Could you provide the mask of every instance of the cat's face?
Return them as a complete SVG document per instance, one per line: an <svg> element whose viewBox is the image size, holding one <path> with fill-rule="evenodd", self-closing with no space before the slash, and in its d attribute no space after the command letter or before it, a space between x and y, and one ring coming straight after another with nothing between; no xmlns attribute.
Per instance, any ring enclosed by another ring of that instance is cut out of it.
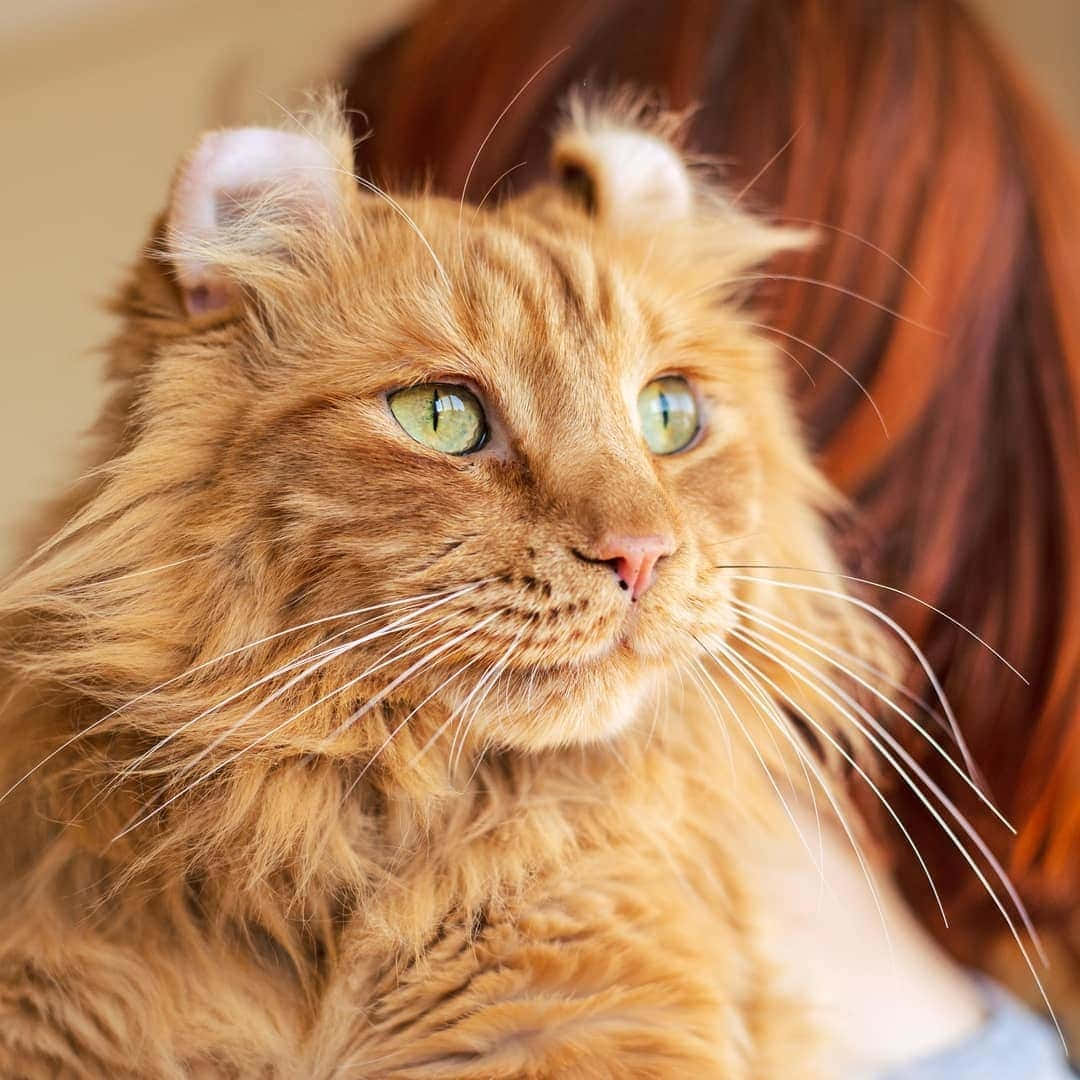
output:
<svg viewBox="0 0 1080 1080"><path fill-rule="evenodd" d="M383 199L326 170L321 145L278 144L266 132L213 136L180 173L168 235L190 326L159 347L142 401L161 438L184 441L171 478L202 471L203 487L191 511L192 533L217 539L235 573L235 611L256 613L248 639L351 610L358 615L316 627L328 649L357 642L309 676L328 704L294 721L297 731L331 733L345 744L403 720L449 742L456 732L504 747L531 749L603 738L635 718L656 686L730 626L732 577L721 565L782 559L793 534L806 531L817 482L792 432L774 357L715 294L780 242L730 209L702 207L679 157L658 137L613 127L578 127L558 145L578 189L584 172L592 211L557 186L482 211L431 197ZM222 200L229 153L250 161L275 159L268 184L244 175ZM257 188L254 210L242 206L217 236L196 223L224 216ZM289 168L318 182L272 190ZM299 682L278 705L306 705ZM278 722L277 706L256 721L267 728Z"/></svg>

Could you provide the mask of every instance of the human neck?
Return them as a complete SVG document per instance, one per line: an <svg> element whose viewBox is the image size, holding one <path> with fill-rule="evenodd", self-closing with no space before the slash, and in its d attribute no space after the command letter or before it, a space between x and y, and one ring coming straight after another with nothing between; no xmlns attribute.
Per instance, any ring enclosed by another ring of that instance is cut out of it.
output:
<svg viewBox="0 0 1080 1080"><path fill-rule="evenodd" d="M775 836L772 846L759 849L761 863L750 876L760 889L759 903L778 966L791 988L816 1013L816 1021L833 1052L829 1075L865 1076L931 1054L968 1036L979 1027L984 1014L976 986L919 925L885 870L870 852L864 854L873 886L872 892L851 845L837 822L822 821L823 866L820 875L793 831ZM794 816L812 851L818 852L815 816L805 805L795 808Z"/></svg>

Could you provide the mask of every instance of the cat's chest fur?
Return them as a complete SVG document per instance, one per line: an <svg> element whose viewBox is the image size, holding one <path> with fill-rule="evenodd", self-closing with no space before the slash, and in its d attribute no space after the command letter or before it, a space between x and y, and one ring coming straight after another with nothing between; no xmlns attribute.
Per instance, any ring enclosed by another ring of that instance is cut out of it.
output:
<svg viewBox="0 0 1080 1080"><path fill-rule="evenodd" d="M631 1065L644 1040L651 1058L674 1061L672 1075L754 1078L777 1075L788 1046L799 1044L801 1076L811 1075L798 1006L777 991L761 934L755 899L739 871L772 815L745 753L727 747L707 713L684 701L686 716L672 716L663 733L637 723L615 744L561 760L557 753L539 770L511 760L491 761L456 798L405 827L398 812L385 846L386 859L365 891L325 915L335 924L321 946L302 932L300 911L319 912L326 897L282 896L275 910L260 909L260 924L230 921L219 905L223 891L205 883L180 913L161 898L109 934L111 947L128 953L130 940L158 941L144 1004L148 1026L161 1009L183 1019L182 1061L191 1075L218 1078L213 1060L222 1054L252 1058L272 1077L428 1076L652 1076ZM359 816L388 814L358 800L350 811ZM354 835L371 835L371 821L356 822ZM583 1060L568 1055L567 1043L585 1047Z"/></svg>

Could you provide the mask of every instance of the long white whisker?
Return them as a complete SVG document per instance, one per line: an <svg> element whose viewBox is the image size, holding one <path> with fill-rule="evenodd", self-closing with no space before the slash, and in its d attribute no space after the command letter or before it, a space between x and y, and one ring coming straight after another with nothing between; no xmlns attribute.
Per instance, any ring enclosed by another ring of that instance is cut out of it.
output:
<svg viewBox="0 0 1080 1080"><path fill-rule="evenodd" d="M476 587L472 586L447 595L395 619L386 626L316 655L316 659L299 675L293 677L258 706L258 710L280 697L295 685L343 654L361 645L381 637L398 629L408 629L419 624L411 620L452 600ZM302 657L275 671L263 676L188 720L159 740L132 763L120 776L132 771L179 736L199 722L261 685L307 662L312 657ZM197 760L216 747L213 743Z"/></svg>
<svg viewBox="0 0 1080 1080"><path fill-rule="evenodd" d="M914 275L905 265L883 248L877 245L860 235L836 225L812 219L788 215L784 214L780 220L793 223L809 225L827 230L853 240L880 254L898 269L926 295L930 297L930 292L919 278Z"/></svg>
<svg viewBox="0 0 1080 1080"><path fill-rule="evenodd" d="M808 764L838 818L844 822L844 816L821 774L815 767L793 733L779 709L764 691L752 672L742 665L738 671L724 662L720 657L709 653L710 657L735 684L752 705L760 717L765 718L754 703L753 697L757 697L765 709L769 721L775 725L791 746L802 769L813 808L817 841L817 857L816 864L811 852L811 862L815 864L819 875L820 895L827 891L834 894L827 882L825 872L824 837L820 812L813 783ZM888 942L888 930L882 913L882 927ZM731 653L728 660L738 661L737 654ZM800 838L804 847L808 846L800 831ZM868 877L868 884L873 893L874 886ZM698 666L703 667L699 659Z"/></svg>
<svg viewBox="0 0 1080 1080"><path fill-rule="evenodd" d="M800 344L814 352L836 367L856 385L871 407L886 437L890 437L888 428L880 409L867 386L861 381L846 367L824 350L805 339L789 332L777 328L771 325L748 321L743 324L752 328L774 333Z"/></svg>
<svg viewBox="0 0 1080 1080"><path fill-rule="evenodd" d="M766 718L759 707L759 702L768 711L772 706L766 695L757 696L749 693L729 669L729 676L740 688L754 712L762 722L762 727L765 733L769 738L778 759L783 766L785 775L792 797L797 798L797 790L788 765L786 756L783 752L776 738L771 724L766 722Z"/></svg>
<svg viewBox="0 0 1080 1080"><path fill-rule="evenodd" d="M459 204L458 230L459 248L461 243L461 234L464 205L473 172L485 148L503 119L532 84L545 70L563 56L570 49L569 45L559 50L547 60L528 78L498 115L480 144L468 168L462 188Z"/></svg>
<svg viewBox="0 0 1080 1080"><path fill-rule="evenodd" d="M840 711L867 737L932 814L970 865L974 865L967 851L908 776L863 726L822 688L827 684L832 686L838 696L861 716L889 745L934 795L973 842L996 874L1014 905L1044 965L1048 963L1040 938L1013 883L990 848L953 802L888 730L852 696L823 675L809 663L778 643L757 632L749 631L761 641L796 664L813 678L794 670L780 660L778 656L749 641L750 646L778 663Z"/></svg>
<svg viewBox="0 0 1080 1080"><path fill-rule="evenodd" d="M743 721L722 688L717 684L703 663L696 657L691 657L693 662L723 703L739 729L766 776L794 830L812 863L819 872L823 872L823 864L817 860L776 780ZM746 686L731 669L695 637L694 638L749 701L750 694ZM723 722L711 699L707 696L718 723L722 726Z"/></svg>
<svg viewBox="0 0 1080 1080"><path fill-rule="evenodd" d="M479 710L488 696L492 688L501 676L510 660L520 641L526 632L529 624L525 623L519 630L505 651L498 659L493 666L494 673L483 692L476 701L461 734L457 750L457 762L454 761L454 748L452 744L449 766L452 773L460 762L468 734ZM467 706L469 698L465 703ZM485 680L489 678L485 675Z"/></svg>
<svg viewBox="0 0 1080 1080"><path fill-rule="evenodd" d="M972 870L1003 918L1022 956L1061 1039L1063 1046L1067 1047L1062 1029L1039 976L1012 917L982 870L964 845L919 788L874 735L817 683L793 670L777 658L735 631L734 635L787 669L793 677L799 678L850 720L889 762L911 790L930 812ZM1039 939L1032 929L1024 907L1020 903L1019 910L1037 951L1043 956ZM832 742L831 737L805 713L802 714ZM866 711L853 702L857 710L868 717Z"/></svg>
<svg viewBox="0 0 1080 1080"><path fill-rule="evenodd" d="M207 558L213 553L208 551L175 560L170 562L139 570L122 573L109 578L81 583L69 586L62 590L63 594L86 592L109 586L121 581L129 580L162 572L198 560Z"/></svg>
<svg viewBox="0 0 1080 1080"><path fill-rule="evenodd" d="M416 222L396 200L376 185L363 177L353 173L354 180L363 187L385 201L406 223L425 247L434 263L447 290L452 288L450 279L442 263L439 259L433 247Z"/></svg>
<svg viewBox="0 0 1080 1080"><path fill-rule="evenodd" d="M501 614L501 611L496 611L469 629L442 645L437 649L421 658L393 680L381 691L352 714L322 741L321 746L324 747L340 736L351 726L390 693L415 673L445 651L457 645L482 629Z"/></svg>
<svg viewBox="0 0 1080 1080"><path fill-rule="evenodd" d="M947 612L913 594L896 587L842 572L779 564L727 564L713 567L717 569L788 571L831 577L868 586L901 596L934 613L945 619L988 651L1026 685L1030 685L1028 679L1004 656L974 631ZM752 578L751 580L792 587L789 583L778 582L765 578Z"/></svg>
<svg viewBox="0 0 1080 1080"><path fill-rule="evenodd" d="M459 712L456 707L416 754L411 759L410 764L414 763L422 757L438 738L454 720ZM470 630L468 636L485 626L504 612L498 611L489 616L481 623Z"/></svg>
<svg viewBox="0 0 1080 1080"><path fill-rule="evenodd" d="M935 883L929 869L913 837L882 791L849 751L821 724L787 692L767 676L764 672L745 657L740 657L743 663L754 669L757 677L785 700L834 747L870 788L897 825L905 839L913 851L927 879L945 926L949 926L947 917ZM776 657L755 643L739 630L731 630L731 635L775 661ZM835 702L821 691L818 687L803 679L806 684L837 707ZM868 738L872 738L862 725L851 717L852 721ZM781 663L797 679L799 675ZM907 775L894 765L903 777Z"/></svg>
<svg viewBox="0 0 1080 1080"><path fill-rule="evenodd" d="M763 625L776 634L800 646L815 656L841 671L868 691L922 735L981 801L1003 824L1015 836L1016 830L988 797L930 733L907 712L896 704L871 683L812 645L801 637L764 622L762 618L747 609L748 605L736 600L733 606L738 608L744 618L759 625Z"/></svg>
<svg viewBox="0 0 1080 1080"><path fill-rule="evenodd" d="M489 187L474 209L473 216L471 220L474 221L480 212L485 202L499 184L517 169L527 165L527 161L523 160L503 171L500 175Z"/></svg>
<svg viewBox="0 0 1080 1080"><path fill-rule="evenodd" d="M708 692L708 688L702 679L690 665L685 666L686 673L691 679L712 711L724 742L726 754L728 758L731 785L733 790L738 786L737 772L730 735L715 703Z"/></svg>
<svg viewBox="0 0 1080 1080"><path fill-rule="evenodd" d="M792 748L804 774L814 813L818 848L818 862L821 887L825 888L824 840L820 812L808 766L813 772L837 816L843 818L842 813L820 774L799 742L777 704L764 689L751 668L732 650L725 653L728 658L728 665L717 655L710 656L742 689L744 694L754 704L751 694L760 702L765 711L765 716L754 706L759 716L770 721L784 737ZM888 933L882 915L886 938Z"/></svg>
<svg viewBox="0 0 1080 1080"><path fill-rule="evenodd" d="M947 337L946 333L939 329L906 316L901 312L862 294L832 282L828 282L800 275L790 274L761 273L757 274L749 274L727 279L728 282L777 280L793 282L817 286L834 291L867 304L895 318L899 321L942 338Z"/></svg>
<svg viewBox="0 0 1080 1080"><path fill-rule="evenodd" d="M452 613L433 623L421 625L418 629L380 655L375 662L358 675L353 677L292 715L289 722L299 718L336 696L347 691L376 672L401 659L429 646L432 642L443 639L454 631L446 631L433 638L429 636L418 645L407 648L402 647L417 637L428 634L435 627L454 617ZM192 759L185 764L184 771L188 772L268 706L281 697L293 686L332 660L356 647L356 642L330 650L328 657L320 660L268 696L213 740ZM418 624L406 624L402 629L413 627Z"/></svg>
<svg viewBox="0 0 1080 1080"><path fill-rule="evenodd" d="M775 153L763 164L757 172L732 199L732 203L737 205L772 166L784 153L794 141L806 124L801 124Z"/></svg>
<svg viewBox="0 0 1080 1080"><path fill-rule="evenodd" d="M883 669L850 651L758 605L732 597L731 604L772 625L785 628L805 641L811 642L827 653L831 664L835 656L845 663L835 665L841 670L860 669L918 708L951 735L941 714L922 698L914 693Z"/></svg>
<svg viewBox="0 0 1080 1080"><path fill-rule="evenodd" d="M331 172L347 176L373 194L385 201L405 222L425 247L434 263L445 286L450 291L451 282L433 247L416 222L398 202L374 183L357 174L336 166L298 166L299 169ZM320 142L318 136L296 115L280 102L268 95L264 95L298 126L303 131L316 142Z"/></svg>
<svg viewBox="0 0 1080 1080"><path fill-rule="evenodd" d="M819 859L822 867L822 884L824 884L824 842L820 813L813 784L807 768L807 755L796 736L789 729L787 719L777 705L765 691L750 669L743 665L740 669L747 684L753 688L768 713L772 722L787 740L794 750L806 781L806 787L811 799L818 842ZM738 654L733 652L732 656L741 663Z"/></svg>
<svg viewBox="0 0 1080 1080"><path fill-rule="evenodd" d="M451 716L459 718L459 722L453 732L447 760L448 773L452 776L456 767L454 759L459 735L463 737L466 720L465 711L470 703L493 677L498 669L498 659L489 663L477 680L473 688L467 695L463 702L454 709Z"/></svg>
<svg viewBox="0 0 1080 1080"><path fill-rule="evenodd" d="M400 732L421 709L447 686L458 678L470 667L481 659L478 654L464 663L427 695L398 723L364 766L344 794L342 802L346 800L372 766Z"/></svg>
<svg viewBox="0 0 1080 1080"><path fill-rule="evenodd" d="M430 599L446 598L451 599L469 592L492 580L488 578L466 586L434 591L399 600L389 601L345 611L334 615L317 618L270 634L226 652L192 667L146 691L110 712L105 719L109 718L182 679L239 654L246 652L287 635L317 626L362 614L394 608L409 606Z"/></svg>
<svg viewBox="0 0 1080 1080"><path fill-rule="evenodd" d="M427 598L446 595L446 590L405 599L378 604L312 620L274 633L229 651L192 667L143 692L121 705L116 707L72 735L42 758L8 787L0 797L0 803L45 765L67 749L127 709L183 679L241 653L252 650L272 640L318 625L374 610L405 606ZM491 579L486 579L468 586L462 591L466 592L479 587Z"/></svg>
<svg viewBox="0 0 1080 1080"><path fill-rule="evenodd" d="M940 703L948 722L955 741L960 750L969 773L974 780L980 774L960 730L959 725L936 674L922 651L911 636L899 623L881 610L857 597L835 590L814 586L736 574L735 579L797 590L826 596L846 602L858 607L885 624L904 642L923 670Z"/></svg>
<svg viewBox="0 0 1080 1080"><path fill-rule="evenodd" d="M228 756L224 760L213 766L153 810L127 826L113 838L113 842L117 841L145 822L162 812L170 805L218 772L285 728L307 709L290 716L278 724L263 733L246 746ZM436 650L423 657L409 669L411 673L430 661L440 650ZM457 638L443 646L444 650L457 642L461 638ZM398 684L402 677L398 677L390 686ZM389 687L384 690L384 694L389 691ZM199 757L206 756L204 751ZM377 698L368 704L373 704Z"/></svg>

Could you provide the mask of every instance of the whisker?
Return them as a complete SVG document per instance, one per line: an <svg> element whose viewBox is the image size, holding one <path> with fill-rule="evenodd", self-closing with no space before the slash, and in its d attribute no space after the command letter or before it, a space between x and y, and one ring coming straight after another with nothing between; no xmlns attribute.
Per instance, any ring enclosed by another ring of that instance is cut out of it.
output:
<svg viewBox="0 0 1080 1080"><path fill-rule="evenodd" d="M451 772L455 771L464 748L465 740L479 710L506 667L512 655L528 628L527 623L522 626L505 651L492 666L493 675L489 672L484 675L482 681L490 680L483 692L476 702L466 724L460 734L460 741L457 748L457 761L454 760L454 743L452 742L448 763ZM464 720L464 711L476 690L462 704L462 715Z"/></svg>
<svg viewBox="0 0 1080 1080"><path fill-rule="evenodd" d="M426 696L398 723L364 766L345 792L342 802L345 802L365 775L398 734L419 711L448 685L459 677L470 667L482 658L478 655L465 662Z"/></svg>
<svg viewBox="0 0 1080 1080"><path fill-rule="evenodd" d="M715 704L709 695L707 686L691 666L685 665L685 671L697 688L703 699L707 702L717 721L717 725L721 733L729 763L730 780L733 791L737 786L737 774L731 738Z"/></svg>
<svg viewBox="0 0 1080 1080"><path fill-rule="evenodd" d="M488 682L496 672L498 668L498 660L489 663L477 680L473 688L467 695L464 701L455 707L451 715L451 719L458 717L459 721L453 732L447 762L448 773L452 776L456 769L454 758L459 736L463 736L463 729L466 721L465 710L476 695Z"/></svg>
<svg viewBox="0 0 1080 1080"><path fill-rule="evenodd" d="M795 832L816 869L823 873L823 864L815 859L814 854L776 780L746 726L724 691L712 678L704 664L696 657L691 657L701 674L719 697L739 729L766 776ZM752 697L743 682L724 662L720 660L698 639L693 638L705 649L727 676L749 701ZM723 727L723 722L710 697L706 696L719 724Z"/></svg>
<svg viewBox="0 0 1080 1080"><path fill-rule="evenodd" d="M516 170L527 165L529 163L523 160L503 171L495 181L488 188L474 209L473 216L471 220L474 221L482 209L484 204L488 198L500 183Z"/></svg>
<svg viewBox="0 0 1080 1080"><path fill-rule="evenodd" d="M816 386L816 380L807 367L789 350L773 342L772 346L799 367L805 375L812 386ZM760 324L747 323L745 324L754 327Z"/></svg>
<svg viewBox="0 0 1080 1080"><path fill-rule="evenodd" d="M893 945L881 900L867 861L858 841L827 781L812 760L799 745L774 704L772 710L779 719L774 721L813 775L831 807L858 861L877 913L890 958L893 954ZM714 663L748 696L750 681L764 698L768 697L749 671L744 670L746 678L742 678L719 656L694 635L694 639ZM825 877L823 834L819 831L819 857L817 863L789 810L798 836L806 849L812 864L818 868L821 891L833 892ZM722 694L701 662L697 662L703 673L712 685ZM733 651L724 649L725 655L732 660L740 659ZM741 725L738 715L731 710L736 723ZM820 831L820 818L816 818L817 823Z"/></svg>
<svg viewBox="0 0 1080 1080"><path fill-rule="evenodd" d="M732 200L733 205L737 205L762 177L792 144L805 125L801 124L784 143L765 163L751 179Z"/></svg>
<svg viewBox="0 0 1080 1080"><path fill-rule="evenodd" d="M807 766L813 767L808 755L791 730L788 721L775 702L763 688L751 669L735 651L725 653L731 666L725 666L719 656L713 656L714 662L720 664L737 683L743 685L743 692L753 704L748 689L764 708L768 719L784 737L793 750L802 769L814 812L818 846L819 873L823 889L825 885L824 868L824 843L820 812ZM833 809L839 814L838 806L830 799ZM815 768L814 774L822 784L820 775ZM765 718L755 706L758 717Z"/></svg>
<svg viewBox="0 0 1080 1080"><path fill-rule="evenodd" d="M0 803L40 769L77 742L87 736L125 710L183 679L232 657L254 649L270 641L311 627L373 610L404 606L424 599L446 595L446 589L402 600L391 601L316 619L274 633L229 651L192 667L143 692L121 705L114 708L75 733L47 754L8 787L0 797ZM466 587L457 596L487 583L490 579L484 579Z"/></svg>
<svg viewBox="0 0 1080 1080"><path fill-rule="evenodd" d="M919 278L914 275L906 266L884 249L862 236L838 226L812 219L784 214L779 220L812 226L830 231L855 241L878 253L891 263L919 288L925 295L930 296L930 292Z"/></svg>
<svg viewBox="0 0 1080 1080"><path fill-rule="evenodd" d="M872 580L833 570L826 570L779 564L728 564L713 567L716 569L732 569L739 570L758 569L791 571L832 577L883 590L903 597L936 614L945 619L988 651L1026 685L1030 685L1029 680L998 651L974 631L945 611L909 592ZM748 579L769 582L780 585L789 584L768 579Z"/></svg>
<svg viewBox="0 0 1080 1080"><path fill-rule="evenodd" d="M200 751L188 759L178 771L167 767L160 771L174 771L174 780L181 780L192 771L203 760L235 734L242 727L266 707L286 693L295 685L301 682L327 663L348 651L348 647L337 647L319 655L317 662L313 664L263 700L217 736ZM138 771L140 765L144 762L169 739L179 734L178 729L136 759L124 769L80 811L80 817L97 802L121 785L125 777ZM291 722L338 693L348 689L349 683L328 694L291 716L287 722ZM257 681L261 683L302 665L304 661L292 663ZM399 649L403 643L399 643L379 657L380 661L393 662L394 657L385 660L395 649ZM201 714L181 726L186 727L205 715ZM373 670L386 665L377 663ZM424 626L420 632L426 632L429 627ZM279 730L286 725L282 724L273 730ZM404 640L409 641L415 634Z"/></svg>
<svg viewBox="0 0 1080 1080"><path fill-rule="evenodd" d="M282 730L296 719L297 714L289 717L260 735L250 743L210 768L150 812L142 816L115 836L111 842L115 842L139 826L162 812L170 805L230 764ZM429 662L440 650L435 651L423 657L408 670L413 672ZM384 689L384 694L401 681L400 677ZM442 649L452 646L459 638L445 644ZM372 699L372 704L379 699Z"/></svg>
<svg viewBox="0 0 1080 1080"><path fill-rule="evenodd" d="M941 338L948 336L944 331L906 316L901 312L862 294L835 283L796 274L768 273L742 275L726 279L725 284L729 283L772 280L777 281L787 281L821 287L839 293L867 304L903 323Z"/></svg>
<svg viewBox="0 0 1080 1080"><path fill-rule="evenodd" d="M947 916L931 873L914 839L882 791L849 751L822 725L788 693L765 674L759 666L755 665L745 657L739 658L755 672L755 676L798 711L801 716L821 734L868 785L883 807L891 816L914 853L927 879L945 926L949 925ZM731 630L732 636L748 644L774 659L771 655L749 641L739 630ZM730 647L720 646L730 653ZM811 687L820 693L818 687Z"/></svg>
<svg viewBox="0 0 1080 1080"><path fill-rule="evenodd" d="M909 714L868 681L797 636L765 623L759 617L746 610L743 602L735 601L744 618L760 625L765 625L774 633L793 642L842 672L877 698L891 710L904 719L918 732L922 735L992 813L1015 835L1016 830L989 798L930 733Z"/></svg>
<svg viewBox="0 0 1080 1080"><path fill-rule="evenodd" d="M1033 962L1025 946L1014 921L982 870L964 845L918 787L874 735L849 712L840 705L817 682L813 682L743 636L737 630L733 634L786 669L794 678L799 678L852 722L887 760L909 788L920 800L943 830L974 873L1003 918L1020 952L1061 1039L1063 1044L1067 1047L1061 1027ZM1025 926L1041 958L1046 962L1038 936L1031 925L1025 909L1021 902L1018 909ZM861 706L848 697L854 708L869 719L884 737L891 738ZM820 730L824 736L832 741L831 736L804 711L803 716ZM944 798L939 788L935 793L940 798ZM960 813L953 807L951 811L956 815ZM947 808L952 804L946 800L945 804ZM962 814L956 819L961 822ZM893 815L898 824L900 820Z"/></svg>
<svg viewBox="0 0 1080 1080"><path fill-rule="evenodd" d="M765 718L754 704L753 697L757 698L765 708L769 721L776 726L792 748L803 771L814 814L818 853L816 863L811 852L811 861L818 871L820 888L819 897L827 890L834 895L833 891L827 882L825 872L824 837L821 818L814 787L807 765L814 770L814 775L839 819L843 820L843 814L821 775L810 760L809 756L790 730L789 725L779 709L755 678L752 671L742 665L738 655L732 652L727 655L732 664L740 664L738 671L724 662L719 656L710 653L710 657L738 687L754 707L759 717ZM891 952L891 942L882 912L882 927ZM874 886L868 877L868 884L873 893ZM805 849L807 842L800 835Z"/></svg>
<svg viewBox="0 0 1080 1080"><path fill-rule="evenodd" d="M921 667L936 695L949 724L955 741L964 759L966 768L974 780L980 775L961 732L955 716L936 675L924 654L912 637L892 618L881 610L853 595L820 587L735 574L734 579L803 591L838 599L858 607L885 624L902 640Z"/></svg>
<svg viewBox="0 0 1080 1080"><path fill-rule="evenodd" d="M972 841L994 871L1015 907L1043 963L1048 963L1040 938L1014 885L999 861L971 823L919 764L883 725L852 696L806 661L774 641L766 641L763 635L754 634L772 649L785 656L815 679L813 684L805 674L793 670L760 645L747 641L755 649L779 664L837 709L869 739L932 814L971 866L972 861L967 851L908 776L899 768L891 757L850 713L840 707L823 688L827 684L880 735L933 794Z"/></svg>
<svg viewBox="0 0 1080 1080"><path fill-rule="evenodd" d="M381 691L352 714L320 743L320 751L343 733L408 678L436 657L463 641L485 627L503 612L496 611L469 629L420 659L393 680Z"/></svg>
<svg viewBox="0 0 1080 1080"><path fill-rule="evenodd" d="M451 282L433 247L416 222L394 198L371 181L351 171L337 167L309 166L301 166L297 168L331 172L347 176L373 194L385 201L405 222L421 242L431 257L447 290L451 290ZM275 105L304 132L317 143L322 141L298 116L279 101L268 95L263 95Z"/></svg>
<svg viewBox="0 0 1080 1080"><path fill-rule="evenodd" d="M842 372L855 384L872 408L886 437L890 437L886 422L868 387L861 381L848 369L827 352L803 338L770 325L748 321L744 321L744 325L753 328L778 334L811 350L825 359L836 367ZM792 356L786 350L782 350L788 355Z"/></svg>
<svg viewBox="0 0 1080 1080"><path fill-rule="evenodd" d="M418 624L404 621L415 618L456 598L471 589L471 587L438 598L434 601L395 619L382 628L318 654L318 658L300 675L291 679L269 698L264 700L264 705L275 700L297 683L338 657L354 648L383 636L397 629L408 629ZM307 662L310 657L302 657L267 675L262 676L240 690L234 692L221 701L199 713L159 740L118 776L117 781L170 743L174 739L203 719L230 704L253 689Z"/></svg>
<svg viewBox="0 0 1080 1080"><path fill-rule="evenodd" d="M355 676L297 712L290 718L290 722L301 717L336 696L345 692L374 673L399 660L429 646L434 641L442 640L454 631L448 631L406 649L401 647L453 617L451 613L432 624L426 624L379 656L376 661L359 675ZM184 774L190 772L194 766L226 741L265 708L284 695L290 689L326 664L356 647L356 643L349 643L329 651L329 655L304 671L268 696L213 740L189 761L184 765ZM403 629L416 625L408 624Z"/></svg>
<svg viewBox="0 0 1080 1080"><path fill-rule="evenodd" d="M64 594L91 591L109 586L119 582L159 573L195 561L210 557L212 552L206 551L144 569L122 573L109 578L84 582L69 586L62 590Z"/></svg>
<svg viewBox="0 0 1080 1080"><path fill-rule="evenodd" d="M444 731L452 724L456 717L458 712L456 707L438 727L434 733L414 756L410 761L410 764L415 764L430 748ZM505 612L500 611L494 613L485 620L483 626ZM478 625L474 630L480 628Z"/></svg>
<svg viewBox="0 0 1080 1080"><path fill-rule="evenodd" d="M759 702L768 711L772 704L764 695L760 696L748 694L744 688L743 693L755 713L762 722L763 729L769 738L778 759L783 766L787 783L793 799L797 797L797 790L787 763L787 759L780 747L772 728L759 708ZM738 680L729 671L729 675L738 686Z"/></svg>
<svg viewBox="0 0 1080 1080"><path fill-rule="evenodd" d="M461 233L464 205L472 175L483 152L502 120L537 78L549 67L564 55L571 48L568 44L558 51L547 60L528 78L498 115L480 144L468 168L462 188L459 204L458 234L460 258Z"/></svg>
<svg viewBox="0 0 1080 1080"><path fill-rule="evenodd" d="M352 174L355 181L367 190L384 200L406 223L426 249L437 269L444 285L448 291L452 289L451 281L443 265L430 242L411 215L391 196L369 180L356 174Z"/></svg>
<svg viewBox="0 0 1080 1080"><path fill-rule="evenodd" d="M730 603L751 613L768 623L783 627L805 640L813 643L828 653L831 662L833 657L839 657L850 667L857 667L920 709L940 726L951 736L943 717L927 702L894 678L885 670L793 622L750 602L732 597Z"/></svg>

